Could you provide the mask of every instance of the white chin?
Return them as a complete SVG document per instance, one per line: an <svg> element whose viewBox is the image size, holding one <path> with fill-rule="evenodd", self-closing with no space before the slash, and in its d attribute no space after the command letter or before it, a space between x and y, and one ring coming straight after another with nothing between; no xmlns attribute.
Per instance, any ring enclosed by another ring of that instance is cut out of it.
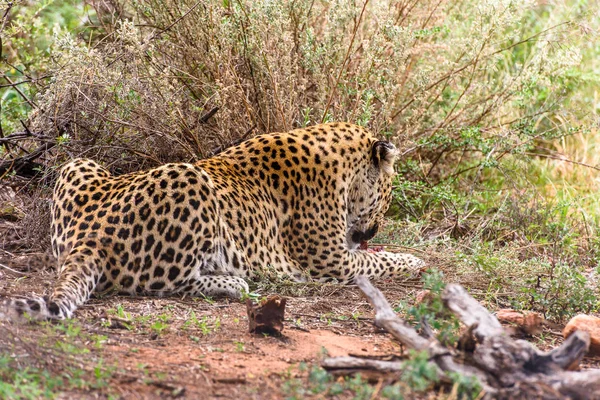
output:
<svg viewBox="0 0 600 400"><path fill-rule="evenodd" d="M358 249L360 247L360 243L356 243L351 240L349 240L347 241L348 249L353 250Z"/></svg>

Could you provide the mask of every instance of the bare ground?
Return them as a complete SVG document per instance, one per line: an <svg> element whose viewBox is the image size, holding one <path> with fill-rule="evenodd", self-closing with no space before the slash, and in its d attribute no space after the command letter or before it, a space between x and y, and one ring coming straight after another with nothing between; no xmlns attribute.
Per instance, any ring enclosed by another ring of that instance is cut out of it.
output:
<svg viewBox="0 0 600 400"><path fill-rule="evenodd" d="M281 337L249 334L245 303L225 299L165 298L113 296L93 299L76 311L74 326L58 324L11 324L0 321L0 352L17 356L21 366L37 366L59 374L75 366L82 370L93 373L100 363L107 376L108 387L67 388L64 396L87 398L104 397L110 394L125 398L163 398L167 397L204 398L253 398L262 399L286 397L285 382L307 375L298 364L313 365L325 356L401 354L402 349L390 336L372 325L372 308L361 295L358 288L333 285L295 285L282 289L296 292L288 300L286 311L286 326ZM0 262L21 274L0 267L0 294L7 296L47 294L55 277L55 269L48 266L49 257L40 253L13 257L0 257ZM413 296L419 285L384 280L379 285L393 303ZM75 349L65 353L65 343L71 343Z"/></svg>
<svg viewBox="0 0 600 400"><path fill-rule="evenodd" d="M189 298L140 298L113 296L92 299L78 310L72 322L49 324L12 324L0 321L0 356L10 356L16 369L32 368L61 378L60 398L123 398L127 399L166 398L278 399L292 397L303 398L312 396L307 378L311 365L317 365L324 356L361 355L402 355L404 350L389 335L372 325L373 310L356 287L332 285L283 285L273 289L261 289L261 295L278 292L287 296L286 322L282 338L249 334L245 303L232 301ZM56 275L52 260L43 253L16 254L1 249L0 263L13 269L0 268L0 295L6 296L47 294ZM410 302L421 288L420 282L412 281L386 280L376 283L393 305L402 300ZM541 349L556 346L561 340L556 327L532 339ZM396 376L373 382L375 397L383 384L395 381ZM337 394L333 398L352 398L354 394L347 391ZM586 365L597 365L597 359L586 359ZM323 394L316 393L314 398L322 398Z"/></svg>

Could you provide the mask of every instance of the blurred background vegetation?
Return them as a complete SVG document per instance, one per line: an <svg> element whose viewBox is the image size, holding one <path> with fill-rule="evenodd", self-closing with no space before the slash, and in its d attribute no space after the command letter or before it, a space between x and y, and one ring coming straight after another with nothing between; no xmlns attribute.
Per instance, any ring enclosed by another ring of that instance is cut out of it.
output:
<svg viewBox="0 0 600 400"><path fill-rule="evenodd" d="M192 161L203 158L237 141L259 133L286 130L327 121L347 121L363 125L394 142L402 151L389 227L378 239L391 247L409 247L446 273L446 279L462 282L490 302L523 309L535 309L555 319L600 308L596 278L600 254L599 133L600 19L597 1L423 0L337 0L253 1L249 0L0 1L2 51L0 61L0 157L2 182L26 198L20 214L26 246L47 246L47 199L53 170L72 157L93 157L118 174L173 161ZM10 167L33 159L36 154L34 173L24 174Z"/></svg>

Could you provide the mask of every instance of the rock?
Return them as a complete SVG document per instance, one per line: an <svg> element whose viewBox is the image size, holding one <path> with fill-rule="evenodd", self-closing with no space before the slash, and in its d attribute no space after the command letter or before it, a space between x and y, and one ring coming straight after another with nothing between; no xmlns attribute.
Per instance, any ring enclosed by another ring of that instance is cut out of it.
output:
<svg viewBox="0 0 600 400"><path fill-rule="evenodd" d="M590 346L588 355L600 355L600 318L583 314L579 314L571 319L566 325L563 331L563 336L566 338L570 336L574 331L580 330L589 333L590 337Z"/></svg>
<svg viewBox="0 0 600 400"><path fill-rule="evenodd" d="M431 301L433 299L433 295L431 294L430 290L422 290L418 292L417 293L415 297L415 304L427 303Z"/></svg>
<svg viewBox="0 0 600 400"><path fill-rule="evenodd" d="M512 324L522 332L529 335L533 335L541 332L545 320L539 313L533 312L526 312L528 313L521 312L511 309L502 309L496 312L496 317L500 322Z"/></svg>

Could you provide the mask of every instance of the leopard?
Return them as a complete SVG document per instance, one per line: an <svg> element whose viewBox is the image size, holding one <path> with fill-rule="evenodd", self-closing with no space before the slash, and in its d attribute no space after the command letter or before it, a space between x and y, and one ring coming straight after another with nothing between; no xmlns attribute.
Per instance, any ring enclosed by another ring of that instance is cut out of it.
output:
<svg viewBox="0 0 600 400"><path fill-rule="evenodd" d="M93 295L112 293L127 295L158 296L172 295L240 298L249 291L248 282L268 276L285 277L300 282L315 281L351 284L359 274L372 279L419 274L425 263L412 254L365 250L361 245L375 236L392 199L392 185L398 150L391 142L379 139L364 127L348 123L326 123L284 132L257 135L208 158L192 163L169 163L149 170L117 175L91 159L73 159L59 171L52 197L51 249L58 262L58 276L48 297L4 298L0 312L0 317L13 318L24 315L31 319L46 320L72 318L74 311Z"/></svg>

